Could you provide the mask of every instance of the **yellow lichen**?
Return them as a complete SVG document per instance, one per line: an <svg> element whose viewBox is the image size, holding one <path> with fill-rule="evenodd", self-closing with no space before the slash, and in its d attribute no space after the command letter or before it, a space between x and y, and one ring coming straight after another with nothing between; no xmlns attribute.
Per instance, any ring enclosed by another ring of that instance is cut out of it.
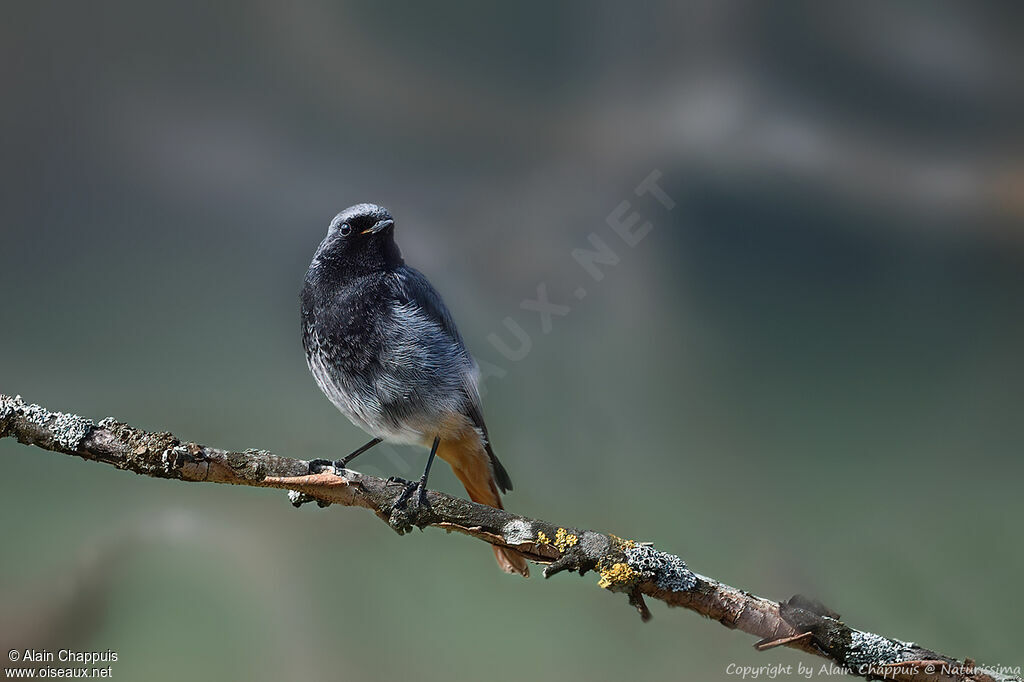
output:
<svg viewBox="0 0 1024 682"><path fill-rule="evenodd" d="M608 534L614 544L622 548L632 548L636 546L636 542L632 540L626 539L621 538L612 534Z"/></svg>
<svg viewBox="0 0 1024 682"><path fill-rule="evenodd" d="M598 586L605 589L609 589L613 587L622 587L628 585L637 579L638 573L626 563L615 563L611 567L599 569L601 577L598 583Z"/></svg>
<svg viewBox="0 0 1024 682"><path fill-rule="evenodd" d="M543 531L538 531L536 543L542 545L546 545L550 544L550 540Z"/></svg>
<svg viewBox="0 0 1024 682"><path fill-rule="evenodd" d="M578 537L574 534L570 533L561 527L557 529L554 545L559 551L564 552L569 548L576 545L578 542Z"/></svg>

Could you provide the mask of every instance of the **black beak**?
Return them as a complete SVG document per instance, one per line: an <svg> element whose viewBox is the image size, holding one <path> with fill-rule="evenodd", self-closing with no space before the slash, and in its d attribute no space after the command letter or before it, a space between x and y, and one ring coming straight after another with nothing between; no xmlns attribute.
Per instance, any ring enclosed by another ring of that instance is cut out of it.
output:
<svg viewBox="0 0 1024 682"><path fill-rule="evenodd" d="M368 229L361 232L361 234L378 233L390 227L394 224L393 220L389 219L385 219L378 222L372 227Z"/></svg>

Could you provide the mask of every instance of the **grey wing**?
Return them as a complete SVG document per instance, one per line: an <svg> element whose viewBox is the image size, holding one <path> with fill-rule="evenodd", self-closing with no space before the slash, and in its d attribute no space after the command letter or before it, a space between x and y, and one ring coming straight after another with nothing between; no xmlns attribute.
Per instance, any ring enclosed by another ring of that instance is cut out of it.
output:
<svg viewBox="0 0 1024 682"><path fill-rule="evenodd" d="M400 296L408 302L412 302L421 309L426 317L440 326L451 339L465 350L461 336L450 313L439 294L424 275L417 270L407 266L402 266L396 272L400 288Z"/></svg>
<svg viewBox="0 0 1024 682"><path fill-rule="evenodd" d="M512 482L507 472L493 451L488 432L482 413L482 406L478 386L479 370L471 355L466 348L453 319L442 298L422 273L412 268L405 266L399 271L407 299L417 307L425 317L439 326L457 348L466 362L461 386L464 403L461 410L481 432L487 452L494 470L496 480L503 493L512 490Z"/></svg>
<svg viewBox="0 0 1024 682"><path fill-rule="evenodd" d="M377 386L377 393L395 419L413 416L442 416L447 413L465 413L476 392L477 367L466 349L450 315L437 293L420 273L404 266L396 272L390 284L388 307L389 321L386 325L384 348L379 358L384 370Z"/></svg>

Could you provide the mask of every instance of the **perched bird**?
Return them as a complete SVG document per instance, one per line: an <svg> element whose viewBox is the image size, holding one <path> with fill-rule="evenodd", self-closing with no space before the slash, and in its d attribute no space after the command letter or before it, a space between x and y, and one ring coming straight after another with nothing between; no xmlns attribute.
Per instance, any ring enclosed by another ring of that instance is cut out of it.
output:
<svg viewBox="0 0 1024 682"><path fill-rule="evenodd" d="M435 455L448 462L473 501L502 509L500 493L512 490L510 477L492 450L483 416L478 385L479 371L440 295L420 272L406 265L394 240L394 221L386 208L366 203L354 205L335 216L307 271L301 297L303 343L310 372L325 395L351 421L374 439L333 465L339 468L380 442L423 445L432 448L420 481L408 484L397 504L404 504L414 490L418 491L418 504L426 505L426 480ZM493 547L499 566L507 572L528 575L526 560L512 549ZM325 460L314 460L316 467L331 463Z"/></svg>

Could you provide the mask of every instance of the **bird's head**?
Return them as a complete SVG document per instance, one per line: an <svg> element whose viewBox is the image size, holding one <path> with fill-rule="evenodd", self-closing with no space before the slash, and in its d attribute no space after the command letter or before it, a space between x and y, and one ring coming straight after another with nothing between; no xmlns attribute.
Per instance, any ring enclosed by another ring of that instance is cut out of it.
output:
<svg viewBox="0 0 1024 682"><path fill-rule="evenodd" d="M401 255L394 241L394 220L386 209L375 204L361 203L350 207L336 215L329 224L328 231L314 257L313 266L327 264L342 269L347 274L358 274L393 267L402 263Z"/></svg>

